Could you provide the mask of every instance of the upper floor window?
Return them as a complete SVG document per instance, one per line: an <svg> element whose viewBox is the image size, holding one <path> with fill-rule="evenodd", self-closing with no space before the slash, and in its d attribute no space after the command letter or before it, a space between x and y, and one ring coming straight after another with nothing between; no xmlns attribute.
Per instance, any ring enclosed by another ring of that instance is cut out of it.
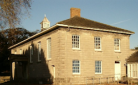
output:
<svg viewBox="0 0 138 85"><path fill-rule="evenodd" d="M99 37L94 37L94 42L95 50L101 50L101 38Z"/></svg>
<svg viewBox="0 0 138 85"><path fill-rule="evenodd" d="M102 69L101 65L101 61L95 61L95 73L97 74L101 74L102 73L101 69Z"/></svg>
<svg viewBox="0 0 138 85"><path fill-rule="evenodd" d="M31 44L30 49L30 63L34 62L32 61L33 53L33 48Z"/></svg>
<svg viewBox="0 0 138 85"><path fill-rule="evenodd" d="M14 54L17 54L17 51L15 50Z"/></svg>
<svg viewBox="0 0 138 85"><path fill-rule="evenodd" d="M116 38L114 40L114 50L116 51L120 51L120 39Z"/></svg>
<svg viewBox="0 0 138 85"><path fill-rule="evenodd" d="M41 61L41 42L38 42L38 61Z"/></svg>
<svg viewBox="0 0 138 85"><path fill-rule="evenodd" d="M72 63L72 70L73 74L79 74L80 72L80 61L78 60L73 60Z"/></svg>
<svg viewBox="0 0 138 85"><path fill-rule="evenodd" d="M20 54L22 54L22 49L20 49Z"/></svg>
<svg viewBox="0 0 138 85"><path fill-rule="evenodd" d="M72 48L80 48L80 44L79 35L72 35Z"/></svg>
<svg viewBox="0 0 138 85"><path fill-rule="evenodd" d="M51 38L48 38L47 41L47 55L48 59L51 59Z"/></svg>

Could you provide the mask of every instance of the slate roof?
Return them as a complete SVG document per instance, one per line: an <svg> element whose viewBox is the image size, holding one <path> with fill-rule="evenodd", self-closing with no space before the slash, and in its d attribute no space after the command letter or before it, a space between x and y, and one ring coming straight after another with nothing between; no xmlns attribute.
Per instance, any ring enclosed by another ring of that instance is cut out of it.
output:
<svg viewBox="0 0 138 85"><path fill-rule="evenodd" d="M127 60L127 62L138 62L138 51L137 51L133 53Z"/></svg>
<svg viewBox="0 0 138 85"><path fill-rule="evenodd" d="M9 47L8 49L11 49L23 43L27 42L32 39L40 36L50 31L59 27L60 26L66 25L75 26L81 27L81 28L85 27L88 28L86 27L91 28L100 29L101 30L112 31L120 33L122 33L126 32L126 34L134 34L134 32L120 28L112 26L98 22L91 20L81 17L76 16L59 22L57 23L53 26L43 31L41 31L41 32L34 35L18 43L14 45Z"/></svg>
<svg viewBox="0 0 138 85"><path fill-rule="evenodd" d="M119 31L128 32L134 34L134 32L120 28L112 26L98 22L91 20L81 17L77 16L75 16L69 19L64 20L57 23L57 24L61 24L75 26L85 27L94 28L103 29L108 30Z"/></svg>

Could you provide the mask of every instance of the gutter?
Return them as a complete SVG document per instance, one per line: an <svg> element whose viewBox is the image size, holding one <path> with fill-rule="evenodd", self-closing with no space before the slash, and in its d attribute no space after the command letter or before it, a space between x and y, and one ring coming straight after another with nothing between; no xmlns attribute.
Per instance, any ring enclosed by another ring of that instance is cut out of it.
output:
<svg viewBox="0 0 138 85"><path fill-rule="evenodd" d="M61 24L56 24L59 26L68 27L72 27L77 29L78 28L86 29L90 29L98 31L102 31L111 32L120 33L129 34L133 34L135 33L127 32L120 31L110 30L103 29L95 28L83 27L78 26L74 26Z"/></svg>
<svg viewBox="0 0 138 85"><path fill-rule="evenodd" d="M19 45L27 41L40 35L53 29L59 26L57 25L55 25L43 31L32 36L16 44L9 47L8 49L11 49L17 46L18 45Z"/></svg>

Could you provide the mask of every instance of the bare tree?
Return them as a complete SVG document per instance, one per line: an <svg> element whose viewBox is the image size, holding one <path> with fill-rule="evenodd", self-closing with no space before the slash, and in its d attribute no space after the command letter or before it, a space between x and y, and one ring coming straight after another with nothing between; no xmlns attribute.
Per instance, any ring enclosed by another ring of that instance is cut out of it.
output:
<svg viewBox="0 0 138 85"><path fill-rule="evenodd" d="M21 18L24 14L28 14L29 16L29 10L31 7L31 0L0 0L0 28L2 29L6 27L15 28L17 24L18 26L20 24L20 20Z"/></svg>

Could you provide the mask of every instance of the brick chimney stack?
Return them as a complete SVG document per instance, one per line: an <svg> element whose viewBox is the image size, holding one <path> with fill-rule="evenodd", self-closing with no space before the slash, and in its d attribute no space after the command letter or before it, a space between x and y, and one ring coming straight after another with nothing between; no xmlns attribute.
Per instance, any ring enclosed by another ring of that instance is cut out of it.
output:
<svg viewBox="0 0 138 85"><path fill-rule="evenodd" d="M80 13L81 9L77 8L70 8L70 18L74 17L75 16L79 16L80 18Z"/></svg>

